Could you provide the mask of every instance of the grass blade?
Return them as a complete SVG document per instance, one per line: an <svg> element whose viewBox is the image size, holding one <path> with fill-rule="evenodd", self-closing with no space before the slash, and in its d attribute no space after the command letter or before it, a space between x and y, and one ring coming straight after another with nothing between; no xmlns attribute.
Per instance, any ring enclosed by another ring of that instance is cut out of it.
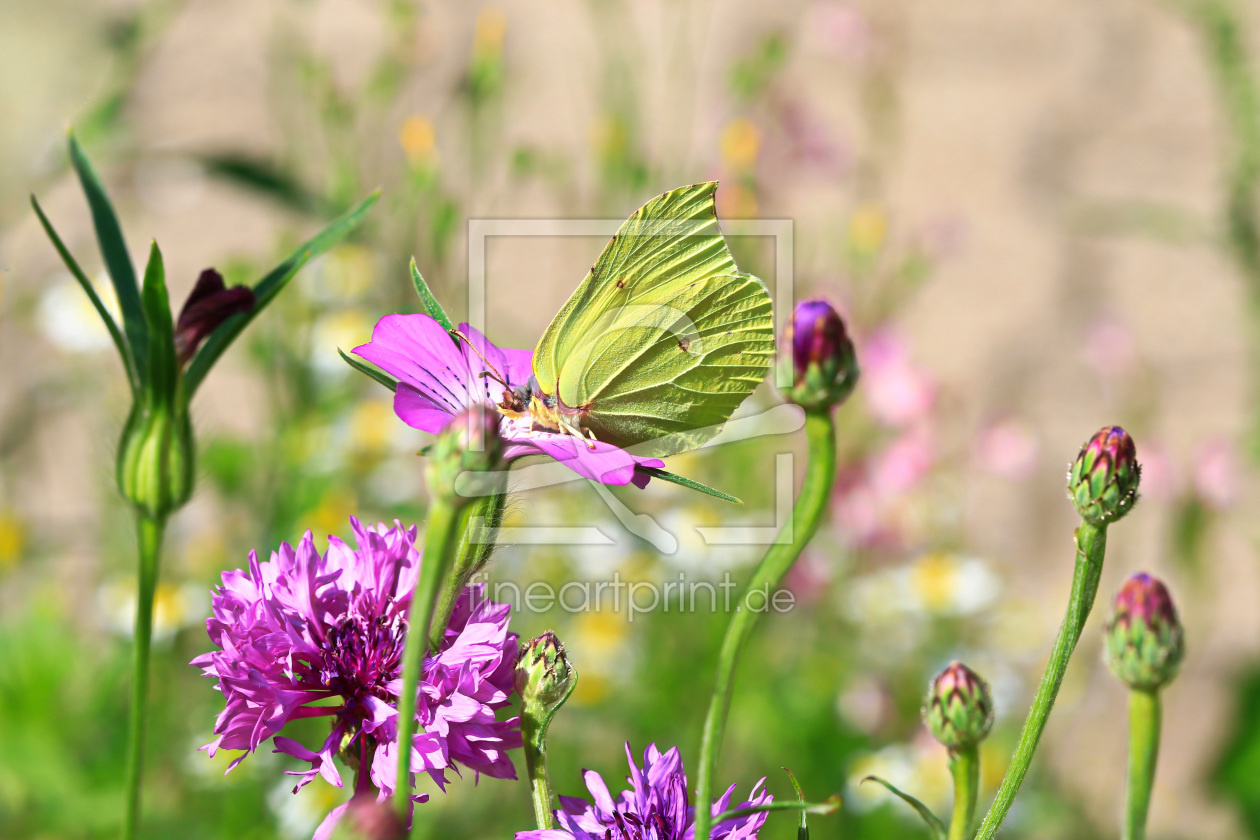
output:
<svg viewBox="0 0 1260 840"><path fill-rule="evenodd" d="M947 831L946 826L927 806L915 797L899 789L882 778L873 775L863 778L862 782L872 781L881 785L912 807L928 827L934 840L945 840Z"/></svg>
<svg viewBox="0 0 1260 840"><path fill-rule="evenodd" d="M119 327L104 305L92 284L56 232L33 194L30 200L44 230L68 269L78 282L107 328L122 360L133 394L139 391L140 384L126 339Z"/></svg>
<svg viewBox="0 0 1260 840"><path fill-rule="evenodd" d="M123 326L135 363L135 368L139 382L142 386L147 375L148 328L134 268L128 252L119 222L103 185L72 133L69 138L70 158L90 207L95 231L107 271L113 284L123 318Z"/></svg>

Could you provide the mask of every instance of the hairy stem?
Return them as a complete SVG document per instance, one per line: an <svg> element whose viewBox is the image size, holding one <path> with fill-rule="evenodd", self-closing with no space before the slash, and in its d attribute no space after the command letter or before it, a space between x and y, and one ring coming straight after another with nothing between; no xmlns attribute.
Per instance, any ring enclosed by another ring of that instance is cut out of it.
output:
<svg viewBox="0 0 1260 840"><path fill-rule="evenodd" d="M1095 599L1103 565L1106 541L1106 527L1083 522L1076 531L1076 561L1069 604L1045 671L1039 685L1012 759L993 802L980 827L976 840L992 840L1010 809L1027 773L1063 680L1069 660L1077 644Z"/></svg>
<svg viewBox="0 0 1260 840"><path fill-rule="evenodd" d="M424 659L428 651L429 628L438 586L454 555L456 527L459 521L458 511L451 500L438 497L433 500L426 525L424 555L408 612L408 631L403 654L403 687L398 703L398 742L397 777L394 797L397 810L405 823L409 815L410 801L410 764L412 739L416 728L415 717L417 686Z"/></svg>
<svg viewBox="0 0 1260 840"><path fill-rule="evenodd" d="M430 648L435 650L440 647L456 601L462 591L474 574L481 570L494 550L498 529L503 517L506 499L506 492L498 492L480 498L462 507L457 528L458 540L453 563L443 582L431 624Z"/></svg>
<svg viewBox="0 0 1260 840"><path fill-rule="evenodd" d="M165 517L156 518L140 513L137 517L138 557L138 581L134 641L132 688L126 759L125 780L126 797L122 835L123 840L134 840L139 823L144 746L147 715L147 701L154 601L159 574L161 549L165 525Z"/></svg>
<svg viewBox="0 0 1260 840"><path fill-rule="evenodd" d="M975 812L978 794L980 764L978 746L973 746L950 754L950 768L954 791L953 809L948 834L948 840L968 840Z"/></svg>
<svg viewBox="0 0 1260 840"><path fill-rule="evenodd" d="M537 827L541 830L554 828L553 803L547 772L546 749L546 731L549 720L541 720L538 715L523 713L521 717L521 728L527 774L529 780L531 796Z"/></svg>
<svg viewBox="0 0 1260 840"><path fill-rule="evenodd" d="M1129 696L1129 724L1130 728L1128 777L1123 840L1145 840L1146 826L1160 743L1162 710L1158 691L1131 690Z"/></svg>
<svg viewBox="0 0 1260 840"><path fill-rule="evenodd" d="M791 519L765 554L748 583L747 592L773 588L790 568L816 532L825 511L835 477L836 461L835 430L831 412L829 408L806 412L806 431L808 447L806 474ZM761 613L739 603L728 626L719 655L717 674L703 729L697 797L695 839L709 840L712 823L711 805L714 773L729 711L734 674L742 648Z"/></svg>

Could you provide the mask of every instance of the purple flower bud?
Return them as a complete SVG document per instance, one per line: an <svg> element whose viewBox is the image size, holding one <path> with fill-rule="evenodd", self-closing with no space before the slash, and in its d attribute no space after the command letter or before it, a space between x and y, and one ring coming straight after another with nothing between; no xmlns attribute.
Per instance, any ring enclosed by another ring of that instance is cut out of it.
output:
<svg viewBox="0 0 1260 840"><path fill-rule="evenodd" d="M970 748L981 742L988 734L993 724L994 710L989 686L980 676L960 662L953 661L935 677L930 687L923 711L923 718L933 736L951 751Z"/></svg>
<svg viewBox="0 0 1260 840"><path fill-rule="evenodd" d="M254 307L256 300L254 291L243 285L227 289L221 274L211 267L202 272L180 312L175 326L174 337L179 363L182 367L191 359L202 342L220 326L229 316L249 311Z"/></svg>
<svg viewBox="0 0 1260 840"><path fill-rule="evenodd" d="M858 380L859 372L854 348L841 317L826 300L812 299L798 303L783 336L780 360L785 378L790 376L793 383L785 394L787 399L806 408L835 406L847 398Z"/></svg>
<svg viewBox="0 0 1260 840"><path fill-rule="evenodd" d="M463 473L479 474L498 470L503 464L505 446L500 429L501 414L490 406L482 404L468 408L452 417L431 448L427 474L431 493L460 501L468 501L457 497L455 481Z"/></svg>
<svg viewBox="0 0 1260 840"><path fill-rule="evenodd" d="M1159 579L1143 572L1132 575L1121 588L1115 599L1112 612L1107 624L1105 656L1108 666L1117 677L1133 689L1154 691L1169 683L1178 673L1184 654L1184 633L1168 589Z"/></svg>
<svg viewBox="0 0 1260 840"><path fill-rule="evenodd" d="M1082 518L1094 525L1110 524L1127 514L1136 502L1141 470L1136 458L1136 450L1132 438L1119 426L1109 426L1100 430L1084 446L1070 470L1068 477L1068 493Z"/></svg>

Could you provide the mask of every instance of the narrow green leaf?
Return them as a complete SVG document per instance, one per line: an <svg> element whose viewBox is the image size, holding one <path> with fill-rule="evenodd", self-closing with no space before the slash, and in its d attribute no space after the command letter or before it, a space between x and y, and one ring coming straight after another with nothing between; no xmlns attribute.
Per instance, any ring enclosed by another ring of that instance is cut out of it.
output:
<svg viewBox="0 0 1260 840"><path fill-rule="evenodd" d="M413 257L410 263L410 268L414 285L424 311L438 322L449 332L453 332L455 327L441 305L431 291L427 283L420 273Z"/></svg>
<svg viewBox="0 0 1260 840"><path fill-rule="evenodd" d="M783 767L782 769L786 772L796 793L799 802L803 804L805 802L802 787L795 776L789 768ZM802 810L800 816L800 823L798 829L798 840L809 840L809 832L807 822L807 810Z"/></svg>
<svg viewBox="0 0 1260 840"><path fill-rule="evenodd" d="M305 243L287 259L265 276L254 288L257 302L251 311L234 315L223 322L208 338L192 360L185 375L185 398L190 400L213 364L244 329L275 297L294 275L312 259L327 251L358 225L379 197L378 190L362 202L334 221Z"/></svg>
<svg viewBox="0 0 1260 840"><path fill-rule="evenodd" d="M88 278L62 241L33 194L30 200L44 230L68 269L80 285L108 330L120 356L133 393L137 392L140 386L130 351L125 337L108 311Z"/></svg>
<svg viewBox="0 0 1260 840"><path fill-rule="evenodd" d="M861 782L873 781L881 785L912 807L918 814L927 826L934 840L945 840L947 833L946 826L927 806L915 797L902 791L884 779L872 775L864 778Z"/></svg>
<svg viewBox="0 0 1260 840"><path fill-rule="evenodd" d="M135 368L141 385L148 373L147 352L148 348L147 327L135 273L118 220L101 181L72 133L69 138L70 157L89 205L97 238L106 268L115 290L123 318L123 328L135 361Z"/></svg>
<svg viewBox="0 0 1260 840"><path fill-rule="evenodd" d="M209 174L217 176L267 196L294 210L304 213L325 213L329 215L327 202L305 189L298 179L268 161L243 155L230 153L206 155L200 159Z"/></svg>
<svg viewBox="0 0 1260 840"><path fill-rule="evenodd" d="M155 240L151 246L149 258L145 272L142 291L142 300L149 331L149 373L146 381L148 387L167 400L173 400L177 379L177 365L173 333L173 323L168 293L165 281L163 257Z"/></svg>
<svg viewBox="0 0 1260 840"><path fill-rule="evenodd" d="M391 391L396 391L398 383L394 378L374 366L348 355L338 347L338 352L342 359L354 369L368 376Z"/></svg>
<svg viewBox="0 0 1260 840"><path fill-rule="evenodd" d="M641 466L636 466L636 471L642 472L654 478L689 488L732 503L743 504L742 500L738 498L715 489L697 481L683 477L660 468Z"/></svg>
<svg viewBox="0 0 1260 840"><path fill-rule="evenodd" d="M839 794L834 794L822 802L816 803L785 801L775 801L759 805L753 805L728 810L713 818L714 827L727 820L736 819L757 813L776 811L799 811L818 815L835 813L841 806L841 799Z"/></svg>

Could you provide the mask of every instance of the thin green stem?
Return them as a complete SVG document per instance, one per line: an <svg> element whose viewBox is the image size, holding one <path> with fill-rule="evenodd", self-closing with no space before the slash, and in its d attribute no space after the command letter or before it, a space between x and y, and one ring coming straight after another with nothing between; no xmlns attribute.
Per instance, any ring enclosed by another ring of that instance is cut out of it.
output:
<svg viewBox="0 0 1260 840"><path fill-rule="evenodd" d="M494 549L498 528L502 520L506 498L504 491L477 498L461 509L458 527L458 544L450 571L443 582L431 624L430 648L437 651L440 647L456 601L471 577L483 567Z"/></svg>
<svg viewBox="0 0 1260 840"><path fill-rule="evenodd" d="M1157 691L1131 690L1129 696L1129 724L1130 728L1128 777L1123 840L1145 840L1146 826L1160 743L1162 713L1160 696Z"/></svg>
<svg viewBox="0 0 1260 840"><path fill-rule="evenodd" d="M531 796L537 827L541 830L554 828L553 803L547 772L546 749L546 730L548 721L540 720L537 715L523 713L521 719L521 728L527 774L530 784Z"/></svg>
<svg viewBox="0 0 1260 840"><path fill-rule="evenodd" d="M950 769L953 782L953 809L948 834L948 840L966 840L969 836L976 808L978 793L980 765L978 746L972 746L950 754Z"/></svg>
<svg viewBox="0 0 1260 840"><path fill-rule="evenodd" d="M154 601L159 574L161 550L165 525L165 518L154 518L141 513L137 515L138 559L138 579L133 660L132 688L126 760L125 779L126 799L121 837L125 840L134 840L139 823L145 734L147 715L147 701Z"/></svg>
<svg viewBox="0 0 1260 840"><path fill-rule="evenodd" d="M1103 565L1106 541L1106 526L1082 522L1076 532L1076 560L1069 605L1012 759L994 800L980 827L976 840L992 840L1010 809L1026 775L1062 683L1068 663L1079 639L1095 599Z"/></svg>
<svg viewBox="0 0 1260 840"><path fill-rule="evenodd" d="M808 442L807 466L800 494L794 507L792 518L766 552L749 581L746 592L767 591L774 587L793 564L814 535L823 517L834 481L836 466L835 428L830 409L807 411L805 428ZM703 729L697 798L695 839L708 840L712 824L711 810L713 777L729 711L734 674L742 648L761 612L739 603L728 626L719 655L717 675Z"/></svg>
<svg viewBox="0 0 1260 840"><path fill-rule="evenodd" d="M415 733L415 715L417 687L423 662L428 650L429 628L438 586L451 562L454 551L456 526L459 521L458 510L451 500L437 497L432 501L426 526L424 554L408 613L408 632L403 654L403 686L398 705L398 738L397 777L394 797L396 809L405 823L409 815L410 799L410 759L412 738Z"/></svg>

